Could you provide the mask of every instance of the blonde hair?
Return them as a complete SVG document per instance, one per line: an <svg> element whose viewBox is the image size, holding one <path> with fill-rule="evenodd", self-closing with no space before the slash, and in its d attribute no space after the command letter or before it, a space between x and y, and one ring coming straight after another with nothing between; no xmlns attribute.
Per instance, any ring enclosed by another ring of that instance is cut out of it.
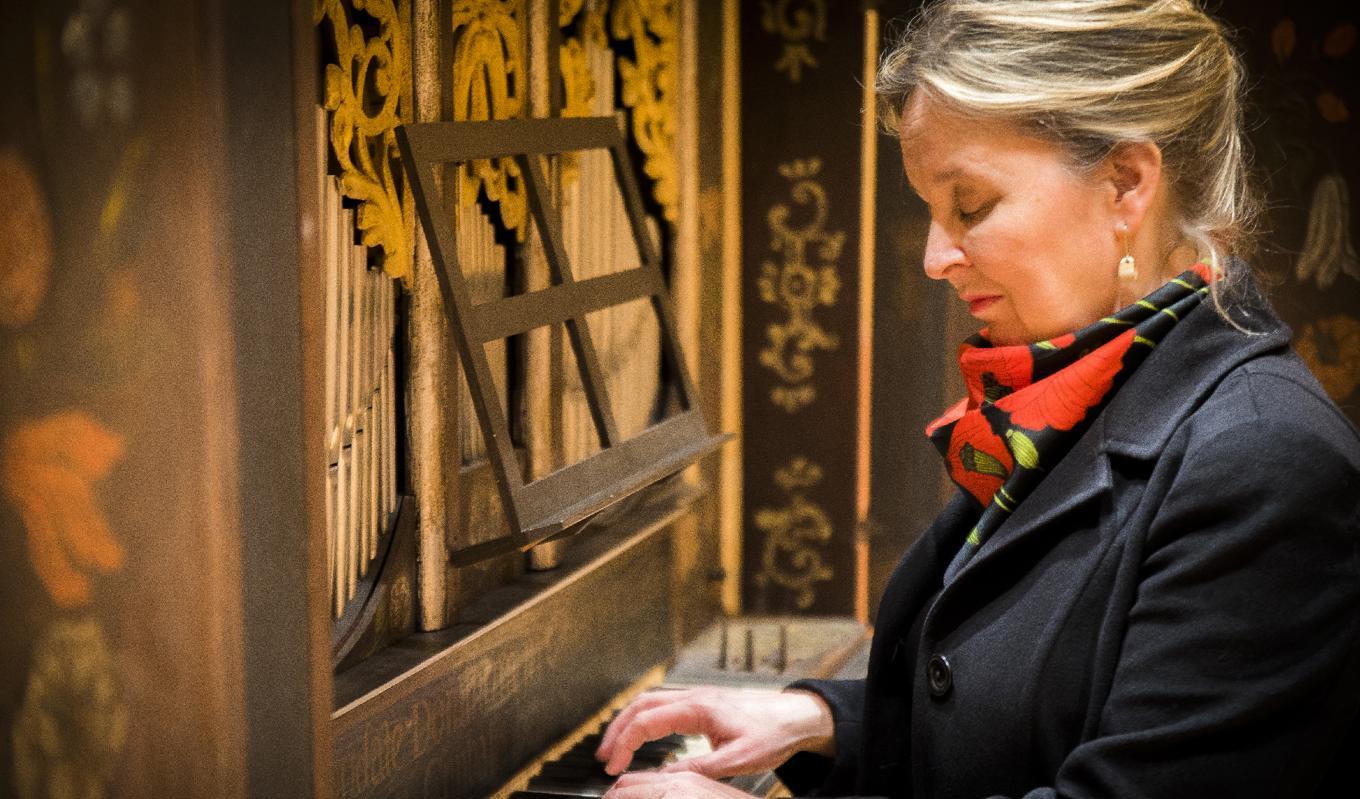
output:
<svg viewBox="0 0 1360 799"><path fill-rule="evenodd" d="M1213 286L1216 304L1237 270L1229 268L1230 256L1245 252L1258 210L1251 184L1243 125L1243 69L1222 27L1191 0L941 0L926 7L908 27L899 45L884 53L874 88L886 108L885 122L892 130L915 91L967 115L1008 121L1060 145L1078 168L1093 169L1123 142L1152 142L1160 148L1180 233L1212 267L1226 275Z"/></svg>

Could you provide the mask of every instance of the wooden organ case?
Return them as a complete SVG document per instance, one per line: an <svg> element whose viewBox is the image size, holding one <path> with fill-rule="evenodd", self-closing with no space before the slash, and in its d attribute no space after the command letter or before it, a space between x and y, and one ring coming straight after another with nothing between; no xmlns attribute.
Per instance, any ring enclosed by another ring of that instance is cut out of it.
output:
<svg viewBox="0 0 1360 799"><path fill-rule="evenodd" d="M662 480L748 418L819 429L811 410L844 418L858 363L853 295L857 172L845 154L821 167L801 135L771 141L763 118L736 104L745 71L758 77L751 98L796 114L811 80L854 107L859 45L830 48L861 27L869 6L660 0L25 0L2 4L0 181L16 212L0 216L20 256L0 264L0 544L14 565L0 616L0 789L34 797L78 773L81 796L467 797L493 795L622 697L662 676L708 680L713 658L685 661L696 638L752 667L763 641L804 639L777 623L719 632L710 622L741 611L744 567L758 564L770 613L847 607L859 522L846 469L806 448L809 436L761 436L788 448L744 464L740 438ZM435 169L424 188L427 216L442 220L482 334L476 391L469 389L450 316L398 133L407 126L533 125L607 119L617 147L545 153L533 201L520 157L490 154ZM634 466L564 502L507 497L497 470L531 487L695 411L704 413L664 456L628 454ZM761 364L771 331L807 330L809 320L832 327L841 347L817 361L819 403L795 414L771 404L777 375ZM576 310L534 319L527 296L565 286L561 263L571 264ZM822 276L814 315L766 285L806 291L809 267ZM557 266L532 220L537 201L558 220ZM658 306L655 278L629 273L644 260L661 272L673 304ZM776 185L745 209L737 189L762 177ZM513 326L484 309L502 301L520 307ZM782 492L755 503L748 472ZM803 230L817 209L832 208L827 231ZM812 546L837 558L800 571ZM488 440L476 404L501 415ZM619 186L620 171L637 181L636 203ZM843 145L845 130L822 124L823 135Z"/></svg>
<svg viewBox="0 0 1360 799"><path fill-rule="evenodd" d="M321 431L326 457L317 464L326 555L324 579L335 700L330 717L330 790L337 797L487 796L620 695L656 678L657 668L732 600L734 511L720 499L733 451L690 465L722 443L708 432L732 418L732 357L698 358L700 315L721 321L732 298L718 230L702 245L700 204L721 198L720 153L700 166L700 117L719 125L720 83L699 93L695 61L707 25L718 64L721 11L684 3L637 0L315 0L309 28L296 33L298 83L307 85L307 53L314 57L315 104L298 112L301 171L316 179L300 203L315 210L315 258L304 260L304 357L320 401L308 432ZM415 177L418 132L474 130L489 126L483 149L528 129L535 144L439 161ZM574 144L572 130L612 131L614 147ZM675 302L657 289L663 273ZM578 307L559 308L568 293Z"/></svg>

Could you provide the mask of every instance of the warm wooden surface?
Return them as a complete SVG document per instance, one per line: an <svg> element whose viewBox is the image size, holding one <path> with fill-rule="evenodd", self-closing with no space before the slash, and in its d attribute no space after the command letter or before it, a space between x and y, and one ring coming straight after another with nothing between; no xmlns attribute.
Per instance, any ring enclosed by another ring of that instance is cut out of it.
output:
<svg viewBox="0 0 1360 799"><path fill-rule="evenodd" d="M672 653L669 631L670 524L687 511L689 498L670 495L638 510L614 527L583 535L570 550L557 572L532 573L464 608L457 625L445 631L415 636L336 677L337 709L334 717L336 797L463 797L489 794L532 761Z"/></svg>

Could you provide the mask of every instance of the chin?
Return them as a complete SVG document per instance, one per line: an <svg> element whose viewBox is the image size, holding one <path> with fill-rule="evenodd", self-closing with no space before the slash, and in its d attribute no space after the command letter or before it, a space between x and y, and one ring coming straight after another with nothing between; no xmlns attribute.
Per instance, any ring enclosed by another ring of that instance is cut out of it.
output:
<svg viewBox="0 0 1360 799"><path fill-rule="evenodd" d="M988 326L988 338L994 346L1009 346L1032 343L1025 335L1003 329L999 329L995 324Z"/></svg>

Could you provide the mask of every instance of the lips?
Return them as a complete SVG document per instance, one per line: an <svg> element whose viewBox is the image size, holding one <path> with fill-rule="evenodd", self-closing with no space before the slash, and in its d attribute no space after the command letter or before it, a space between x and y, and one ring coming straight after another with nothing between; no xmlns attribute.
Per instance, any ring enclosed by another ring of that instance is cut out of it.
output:
<svg viewBox="0 0 1360 799"><path fill-rule="evenodd" d="M1002 298L998 295L965 295L961 298L969 305L970 314L977 315Z"/></svg>

